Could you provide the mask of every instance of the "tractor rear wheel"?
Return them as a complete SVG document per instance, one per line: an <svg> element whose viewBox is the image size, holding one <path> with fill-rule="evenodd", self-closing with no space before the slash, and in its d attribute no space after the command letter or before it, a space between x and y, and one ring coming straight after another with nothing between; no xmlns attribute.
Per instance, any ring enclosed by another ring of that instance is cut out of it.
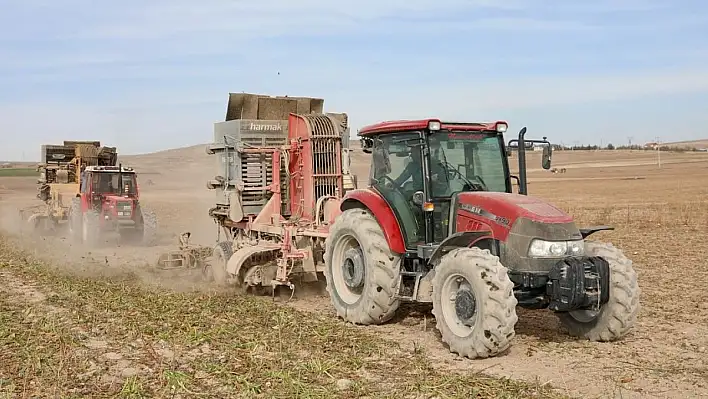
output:
<svg viewBox="0 0 708 399"><path fill-rule="evenodd" d="M148 246L154 244L156 238L157 230L157 218L156 214L152 211L148 209L141 206L140 208L141 216L141 226L139 227L140 233L139 233L141 240L142 244Z"/></svg>
<svg viewBox="0 0 708 399"><path fill-rule="evenodd" d="M233 253L232 243L227 241L222 241L215 246L212 253L213 262L205 264L203 271L203 275L206 281L210 282L214 282L219 285L223 285L227 282L228 278L226 266Z"/></svg>
<svg viewBox="0 0 708 399"><path fill-rule="evenodd" d="M329 236L326 240L324 257L325 265L326 288L338 316L349 322L365 325L384 323L393 317L400 304L396 291L400 276L401 255L391 251L382 230L374 216L367 210L357 208L344 211L331 227Z"/></svg>
<svg viewBox="0 0 708 399"><path fill-rule="evenodd" d="M610 285L609 302L603 305L599 311L581 310L559 313L557 315L562 324L567 328L572 336L582 337L592 341L608 342L616 340L624 336L635 324L640 307L639 298L641 290L638 285L637 276L631 261L620 250L609 244L587 241L585 245L585 251L588 256L599 256L608 261L610 269Z"/></svg>
<svg viewBox="0 0 708 399"><path fill-rule="evenodd" d="M508 275L508 270L500 262L498 257L491 254L489 250L472 247L454 249L442 257L441 262L435 267L433 281L433 311L436 321L436 325L442 336L442 341L448 345L451 352L470 358L486 358L495 356L509 348L515 335L514 327L518 319L516 312L517 300L513 292L513 284Z"/></svg>

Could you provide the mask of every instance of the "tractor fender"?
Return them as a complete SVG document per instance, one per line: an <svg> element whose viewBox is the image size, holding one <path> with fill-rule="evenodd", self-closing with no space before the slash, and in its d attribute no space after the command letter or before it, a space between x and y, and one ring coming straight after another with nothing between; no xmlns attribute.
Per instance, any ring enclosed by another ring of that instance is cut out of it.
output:
<svg viewBox="0 0 708 399"><path fill-rule="evenodd" d="M394 253L402 254L406 252L403 236L397 219L390 206L378 192L370 189L355 189L347 193L342 200L340 207L342 212L354 208L361 208L369 210L377 221L382 229L386 238L389 247Z"/></svg>
<svg viewBox="0 0 708 399"><path fill-rule="evenodd" d="M241 268L248 259L257 254L264 253L282 249L277 245L255 245L251 246L245 246L236 251L228 260L226 267L227 274L238 277L240 272Z"/></svg>
<svg viewBox="0 0 708 399"><path fill-rule="evenodd" d="M491 231L466 231L455 233L447 237L433 252L428 262L429 264L434 265L438 262L443 255L455 248L476 246L475 244L485 240L494 239Z"/></svg>

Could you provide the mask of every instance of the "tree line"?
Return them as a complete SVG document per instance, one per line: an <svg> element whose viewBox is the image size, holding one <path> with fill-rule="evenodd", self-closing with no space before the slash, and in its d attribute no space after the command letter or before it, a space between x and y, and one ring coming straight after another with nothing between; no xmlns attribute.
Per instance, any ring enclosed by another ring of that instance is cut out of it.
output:
<svg viewBox="0 0 708 399"><path fill-rule="evenodd" d="M583 150L587 151L596 150L625 150L648 151L656 151L657 148L646 147L639 145L620 145L616 146L610 143L604 146L594 145L580 145L566 146L555 144L553 146L554 150ZM694 147L679 147L665 146L665 145L658 148L660 151L681 152L692 152L707 151Z"/></svg>

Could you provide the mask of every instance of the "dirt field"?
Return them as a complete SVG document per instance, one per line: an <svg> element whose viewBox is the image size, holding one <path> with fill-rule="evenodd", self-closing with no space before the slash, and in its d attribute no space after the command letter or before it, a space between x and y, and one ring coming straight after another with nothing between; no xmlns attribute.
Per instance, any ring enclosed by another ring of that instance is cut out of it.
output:
<svg viewBox="0 0 708 399"><path fill-rule="evenodd" d="M240 298L202 285L196 275L159 273L150 269L161 251L174 248L179 232L191 230L194 243L213 244L217 229L207 215L213 196L204 183L214 175L213 162L200 146L120 159L138 168L144 202L158 213L161 230L159 246L147 248L108 248L90 251L72 247L59 237L27 238L18 231L14 209L37 203L34 179L26 177L0 177L0 206L3 234L0 238L0 341L0 393L47 394L49 388L62 395L96 393L128 397L180 395L184 396L227 397L231 395L277 397L548 397L560 396L662 398L708 397L708 272L705 259L708 246L708 153L661 153L661 169L653 152L593 151L554 152L554 167L567 170L556 175L540 169L540 153L529 154L530 194L550 200L576 217L581 225L612 224L617 230L597 234L595 238L616 244L634 261L642 291L640 317L635 331L617 343L592 343L568 338L550 311L520 311L516 338L509 354L482 361L463 360L451 355L438 339L431 314L410 309L392 323L375 327L349 327L336 320L325 294L303 288L287 306L273 305L268 298ZM368 175L368 158L357 152L352 163L361 185Z"/></svg>

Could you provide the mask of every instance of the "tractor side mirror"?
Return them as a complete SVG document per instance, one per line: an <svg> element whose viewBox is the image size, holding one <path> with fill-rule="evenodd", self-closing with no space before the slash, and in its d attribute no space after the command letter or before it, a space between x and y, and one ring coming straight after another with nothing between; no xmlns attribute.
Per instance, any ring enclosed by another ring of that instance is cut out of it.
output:
<svg viewBox="0 0 708 399"><path fill-rule="evenodd" d="M412 197L412 201L415 205L419 206L423 207L422 206L424 202L424 192L422 191L418 191L414 193Z"/></svg>
<svg viewBox="0 0 708 399"><path fill-rule="evenodd" d="M543 150L542 159L542 168L546 170L550 169L551 165L551 159L552 149L550 145L546 145L548 146L544 146Z"/></svg>

